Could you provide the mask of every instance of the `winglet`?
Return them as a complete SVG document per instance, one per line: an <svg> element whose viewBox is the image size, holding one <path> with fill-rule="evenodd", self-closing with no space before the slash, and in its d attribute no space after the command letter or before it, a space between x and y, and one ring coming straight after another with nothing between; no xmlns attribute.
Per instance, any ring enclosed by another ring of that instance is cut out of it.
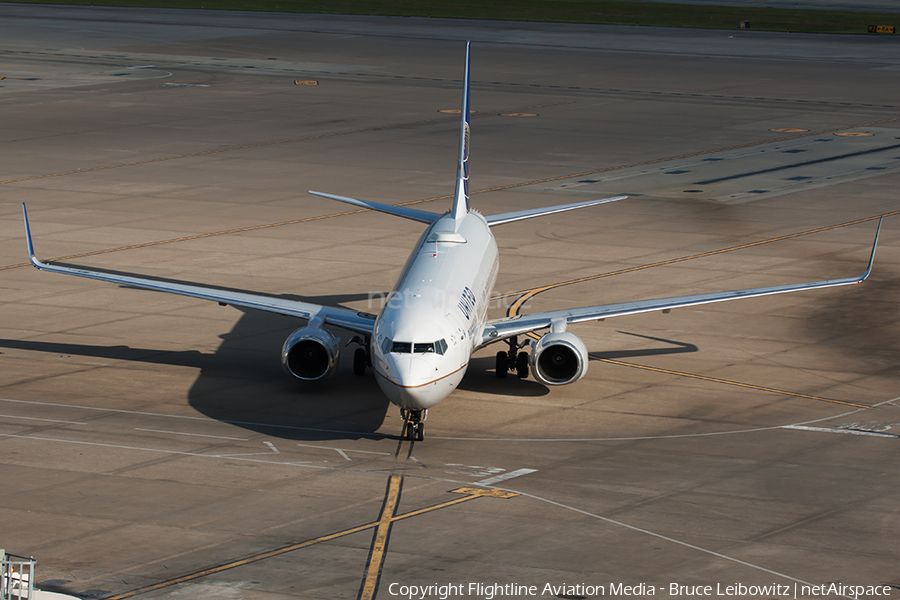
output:
<svg viewBox="0 0 900 600"><path fill-rule="evenodd" d="M36 259L30 228L26 205L25 205L24 201L22 205L23 209L27 245L30 261L36 268L40 269L42 263Z"/></svg>
<svg viewBox="0 0 900 600"><path fill-rule="evenodd" d="M469 122L470 106L469 102L470 80L470 42L467 41L465 65L463 98L461 116L460 148L457 183L451 215L455 222L460 223L468 212L468 164L470 129Z"/></svg>
<svg viewBox="0 0 900 600"><path fill-rule="evenodd" d="M867 269L864 273L858 280L858 282L861 282L868 278L872 270L874 262L878 240L883 220L883 215L879 219L879 220L872 249L870 258Z"/></svg>

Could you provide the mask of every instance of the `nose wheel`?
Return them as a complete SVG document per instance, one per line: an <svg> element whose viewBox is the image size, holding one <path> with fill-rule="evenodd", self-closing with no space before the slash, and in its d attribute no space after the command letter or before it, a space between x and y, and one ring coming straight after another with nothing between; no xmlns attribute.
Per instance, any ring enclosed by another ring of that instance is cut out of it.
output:
<svg viewBox="0 0 900 600"><path fill-rule="evenodd" d="M515 371L517 375L520 379L526 379L529 374L529 357L527 353L518 351L528 342L523 343L520 347L517 341L517 337L513 336L507 340L509 347L509 351L501 351L497 353L496 360L495 371L497 378L505 378L510 371Z"/></svg>
<svg viewBox="0 0 900 600"><path fill-rule="evenodd" d="M401 409L401 416L404 421L404 436L407 440L414 441L424 441L424 421L427 415L427 410L409 411L405 409Z"/></svg>

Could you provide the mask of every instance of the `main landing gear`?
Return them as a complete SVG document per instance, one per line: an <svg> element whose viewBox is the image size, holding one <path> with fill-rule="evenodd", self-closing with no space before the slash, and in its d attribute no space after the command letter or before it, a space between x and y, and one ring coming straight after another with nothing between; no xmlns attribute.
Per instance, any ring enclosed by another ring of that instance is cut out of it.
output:
<svg viewBox="0 0 900 600"><path fill-rule="evenodd" d="M401 409L401 417L404 421L405 427L404 426L405 439L412 441L424 441L424 422L427 416L427 410L416 410L410 411L405 409Z"/></svg>
<svg viewBox="0 0 900 600"><path fill-rule="evenodd" d="M365 375L366 367L371 367L371 359L368 351L369 345L369 339L364 340L358 336L356 336L347 344L358 343L361 347L355 349L353 361L353 373L357 376L361 376Z"/></svg>
<svg viewBox="0 0 900 600"><path fill-rule="evenodd" d="M505 378L510 371L515 371L517 375L520 379L526 379L529 374L529 358L527 353L518 351L522 348L529 342L525 341L519 346L516 335L506 340L509 345L509 352L500 351L496 354L496 376L499 378Z"/></svg>

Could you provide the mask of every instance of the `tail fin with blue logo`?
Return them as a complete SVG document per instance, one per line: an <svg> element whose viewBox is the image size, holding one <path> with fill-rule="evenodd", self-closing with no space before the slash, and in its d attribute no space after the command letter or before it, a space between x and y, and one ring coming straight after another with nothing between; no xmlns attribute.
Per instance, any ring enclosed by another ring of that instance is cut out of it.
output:
<svg viewBox="0 0 900 600"><path fill-rule="evenodd" d="M470 135L470 42L467 42L463 88L459 152L458 173L452 209L450 215L454 222L454 227L457 231L469 211L468 166ZM488 225L493 226L596 205L624 199L625 195L554 206L522 210L484 216ZM441 214L401 206L389 205L321 192L309 191L309 193L365 208L425 223L432 223L441 218Z"/></svg>
<svg viewBox="0 0 900 600"><path fill-rule="evenodd" d="M451 216L457 223L461 222L468 212L468 164L470 129L469 121L470 109L469 99L470 95L470 42L467 41L463 91L463 98L461 114L461 124L458 175Z"/></svg>

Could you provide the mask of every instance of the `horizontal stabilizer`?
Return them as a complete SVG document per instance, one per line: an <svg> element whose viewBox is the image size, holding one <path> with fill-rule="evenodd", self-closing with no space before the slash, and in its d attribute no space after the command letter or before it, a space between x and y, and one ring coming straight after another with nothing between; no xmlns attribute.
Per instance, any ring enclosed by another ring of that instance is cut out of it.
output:
<svg viewBox="0 0 900 600"><path fill-rule="evenodd" d="M619 196L569 204L534 209L530 209L492 215L486 215L485 218L490 226L498 225L555 213L578 209L610 202L621 200L628 197L627 196Z"/></svg>
<svg viewBox="0 0 900 600"><path fill-rule="evenodd" d="M390 205L320 192L310 190L308 193L319 196L365 208L425 223L432 223L442 216L435 213L398 206Z"/></svg>

